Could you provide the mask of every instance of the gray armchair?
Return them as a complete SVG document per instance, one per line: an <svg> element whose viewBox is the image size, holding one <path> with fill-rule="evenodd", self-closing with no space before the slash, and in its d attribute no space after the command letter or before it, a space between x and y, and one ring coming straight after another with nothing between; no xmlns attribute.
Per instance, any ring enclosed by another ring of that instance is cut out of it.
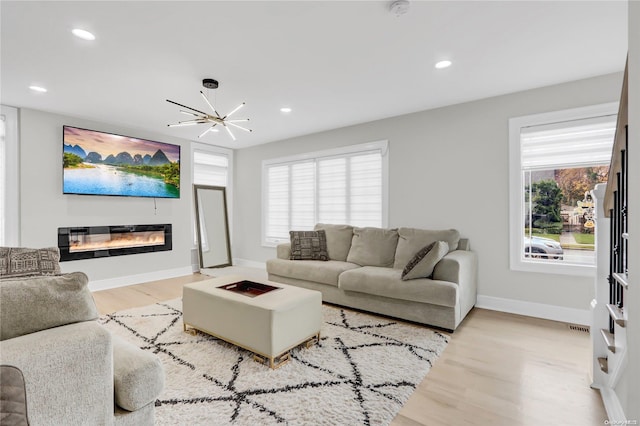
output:
<svg viewBox="0 0 640 426"><path fill-rule="evenodd" d="M98 313L90 291L87 286L87 275L78 272L68 274L0 280L0 364L17 368L23 374L26 399L26 414L30 425L154 425L154 403L164 385L164 373L158 357L114 336L97 322ZM3 401L3 410L19 408L19 403L8 404ZM10 385L7 380L0 384L3 388ZM0 413L4 415L17 413Z"/></svg>

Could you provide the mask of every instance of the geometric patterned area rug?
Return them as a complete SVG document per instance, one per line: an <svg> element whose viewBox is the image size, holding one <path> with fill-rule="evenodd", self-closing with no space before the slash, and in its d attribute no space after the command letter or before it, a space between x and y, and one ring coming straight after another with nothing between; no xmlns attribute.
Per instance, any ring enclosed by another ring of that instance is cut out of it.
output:
<svg viewBox="0 0 640 426"><path fill-rule="evenodd" d="M163 363L165 374L165 387L156 403L156 425L382 425L388 425L427 373L448 342L449 336L427 328L323 304L323 323L320 342L307 349L303 347L291 351L291 361L275 370L254 361L250 352L200 332L195 337L183 332L181 299L101 316L100 322L112 332L157 355Z"/></svg>

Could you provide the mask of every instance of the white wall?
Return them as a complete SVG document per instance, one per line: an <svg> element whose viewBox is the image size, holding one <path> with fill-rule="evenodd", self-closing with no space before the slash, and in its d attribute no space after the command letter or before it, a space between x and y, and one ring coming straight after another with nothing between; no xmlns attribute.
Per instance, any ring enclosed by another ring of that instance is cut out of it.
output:
<svg viewBox="0 0 640 426"><path fill-rule="evenodd" d="M510 271L509 267L508 244L508 119L512 117L617 101L621 90L622 72L610 75L471 102L377 121L272 143L236 151L234 257L263 262L275 256L275 249L261 246L261 182L261 160L352 144L388 139L390 146L390 196L389 223L391 227L456 228L470 240L472 248L479 254L479 295L552 305L586 311L593 296L593 278L575 277Z"/></svg>
<svg viewBox="0 0 640 426"><path fill-rule="evenodd" d="M640 258L640 223L638 219L640 215L640 2L634 1L629 1L629 73L628 78L629 100L629 161L630 165L629 172L630 191L629 196L629 209L630 213L629 230L630 238L628 251L631 253L629 270L630 286L626 293L625 308L628 314L627 336L628 342L628 355L627 378L628 390L627 419L640 422L640 366Z"/></svg>
<svg viewBox="0 0 640 426"><path fill-rule="evenodd" d="M20 109L20 191L21 245L29 247L57 246L57 227L171 223L173 227L173 251L64 262L61 265L64 272L83 271L88 275L91 281L108 280L109 286L118 285L118 277L127 277L127 283L132 283L131 276L139 276L140 280L164 278L172 274L188 274L191 270L192 231L190 226L191 204L190 149L187 141L137 129L132 129L29 109ZM69 125L143 138L181 145L181 199L156 199L157 211L152 198L62 195L62 125ZM157 276L157 271L165 271L164 276Z"/></svg>

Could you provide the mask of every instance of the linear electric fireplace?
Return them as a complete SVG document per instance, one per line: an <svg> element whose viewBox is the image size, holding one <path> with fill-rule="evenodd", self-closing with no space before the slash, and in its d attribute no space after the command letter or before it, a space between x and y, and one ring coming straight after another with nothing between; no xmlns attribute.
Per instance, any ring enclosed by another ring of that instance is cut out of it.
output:
<svg viewBox="0 0 640 426"><path fill-rule="evenodd" d="M61 261L66 261L134 254L164 251L172 250L172 224L158 224L153 225L102 226L58 228L58 246L60 250Z"/></svg>

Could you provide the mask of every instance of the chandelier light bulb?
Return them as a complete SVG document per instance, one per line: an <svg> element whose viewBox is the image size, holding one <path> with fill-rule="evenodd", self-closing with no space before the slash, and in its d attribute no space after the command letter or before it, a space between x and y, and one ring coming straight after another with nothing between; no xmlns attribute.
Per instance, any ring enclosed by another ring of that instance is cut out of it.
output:
<svg viewBox="0 0 640 426"><path fill-rule="evenodd" d="M33 86L29 86L29 89L35 92L42 93L46 93L48 90L45 88L40 86L32 85Z"/></svg>
<svg viewBox="0 0 640 426"><path fill-rule="evenodd" d="M95 40L95 35L88 31L81 29L73 29L72 32L75 36L84 40L91 41Z"/></svg>

